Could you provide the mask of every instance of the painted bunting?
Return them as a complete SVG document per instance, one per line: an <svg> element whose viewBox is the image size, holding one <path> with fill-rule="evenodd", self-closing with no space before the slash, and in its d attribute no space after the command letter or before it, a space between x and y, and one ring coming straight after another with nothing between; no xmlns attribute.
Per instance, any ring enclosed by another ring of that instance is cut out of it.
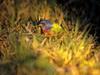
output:
<svg viewBox="0 0 100 75"><path fill-rule="evenodd" d="M42 32L47 35L52 35L51 29L53 24L48 20L42 20L37 23L42 26Z"/></svg>
<svg viewBox="0 0 100 75"><path fill-rule="evenodd" d="M50 30L52 26L52 23L48 20L43 20L39 21L39 24L43 24L42 25L43 30Z"/></svg>
<svg viewBox="0 0 100 75"><path fill-rule="evenodd" d="M60 32L62 30L61 26L57 23L56 22L52 23L48 20L40 20L40 21L36 23L37 22L33 22L33 25L36 25L34 24L39 25L42 27L42 32L47 35L51 35L50 36L54 34L55 33Z"/></svg>

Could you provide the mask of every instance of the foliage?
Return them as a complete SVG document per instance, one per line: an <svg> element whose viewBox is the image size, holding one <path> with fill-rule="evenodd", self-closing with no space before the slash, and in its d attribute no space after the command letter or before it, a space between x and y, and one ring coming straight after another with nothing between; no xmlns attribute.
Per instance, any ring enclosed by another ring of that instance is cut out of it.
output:
<svg viewBox="0 0 100 75"><path fill-rule="evenodd" d="M3 35L4 37L3 31L4 33L3 27L3 23L1 23L2 25L0 29L1 31L0 36L1 36L1 32L2 34L2 38L0 37L0 41L3 38L3 44L4 43L5 45L5 40L7 41L10 48L8 48L8 46L4 47L6 46L1 43L0 42L0 46L2 46L5 48L0 47L3 50L0 50L0 75L47 75L86 75L99 75L100 65L100 58L99 60L100 54L100 50L99 44L97 47L95 41L95 40L93 36L89 34L90 28L87 24L82 30L81 28L81 24L82 24L79 19L71 22L72 25L67 26L68 22L69 21L64 21L65 14L64 16L63 11L56 6L54 7L49 6L48 2L40 0L21 0L19 3L19 0L16 0L13 2L12 3L16 3L12 6L11 1L4 0L4 3L8 2L8 5L4 7L7 8L7 10L6 14L8 14L7 18L5 18L3 19L7 19L7 21L11 25L9 26L7 22L6 26L7 24L8 28L6 35L7 35L5 39L4 40ZM54 25L54 26L52 30L54 33L53 35L47 36L48 35L42 33L41 28L42 27L35 25L36 26L31 26L33 25L29 24L30 18L31 18L33 22L34 20L38 21L41 19L47 19L56 25ZM55 24L55 21L56 20L57 20L57 24ZM2 19L4 15L5 17L6 15L1 14L3 15L2 17ZM9 11L8 7L9 8L11 9Z"/></svg>

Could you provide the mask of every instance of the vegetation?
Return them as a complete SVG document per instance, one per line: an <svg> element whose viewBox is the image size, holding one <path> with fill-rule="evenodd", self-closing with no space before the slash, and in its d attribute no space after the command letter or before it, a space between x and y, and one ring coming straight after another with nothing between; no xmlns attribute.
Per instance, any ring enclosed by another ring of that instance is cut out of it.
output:
<svg viewBox="0 0 100 75"><path fill-rule="evenodd" d="M0 15L0 75L99 75L100 71L100 45L96 44L95 40L95 36L90 35L89 33L90 29L91 29L89 25L85 25L82 30L81 24L82 24L79 19L77 19L73 21L66 21L63 19L69 15L65 16L60 8L55 4L51 5L52 1L50 5L46 0L18 0L12 1L8 0L4 0L0 5L0 9L2 6L2 9ZM42 33L41 29L42 27L38 25L33 26L30 22L31 21L38 21L42 19L45 19L50 20L53 24L57 19L57 25L54 26L51 31L52 32L51 36L44 33ZM59 25L58 27L56 26Z"/></svg>

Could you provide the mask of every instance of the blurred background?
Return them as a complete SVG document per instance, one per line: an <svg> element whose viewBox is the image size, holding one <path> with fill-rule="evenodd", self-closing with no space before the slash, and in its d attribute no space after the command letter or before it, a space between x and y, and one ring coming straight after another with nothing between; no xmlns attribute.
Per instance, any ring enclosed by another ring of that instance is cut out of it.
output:
<svg viewBox="0 0 100 75"><path fill-rule="evenodd" d="M80 16L81 20L85 21L87 23L91 23L92 27L91 32L92 34L96 34L97 38L97 42L98 40L100 43L100 32L99 34L100 30L100 0L57 0L57 2L62 8L64 13L69 12L66 14L70 15L70 17L66 19L76 18Z"/></svg>

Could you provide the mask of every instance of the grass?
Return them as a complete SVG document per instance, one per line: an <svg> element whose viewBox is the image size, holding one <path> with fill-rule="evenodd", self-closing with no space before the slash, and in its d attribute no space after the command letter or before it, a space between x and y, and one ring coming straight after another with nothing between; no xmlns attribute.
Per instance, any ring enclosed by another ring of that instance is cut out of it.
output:
<svg viewBox="0 0 100 75"><path fill-rule="evenodd" d="M61 9L56 6L55 8L51 7L44 1L42 1L42 3L35 0L31 2L32 4L25 4L23 1L19 6L18 11L15 12L18 14L15 21L14 22L15 15L13 14L14 15L10 18L8 17L9 22L10 20L10 26L8 32L9 32L9 36L7 33L7 39L2 39L5 40L9 43L10 48L7 46L3 48L2 48L3 44L1 42L0 45L2 49L1 51L2 56L0 60L0 75L24 75L22 74L29 75L99 75L100 67L100 45L97 46L96 42L95 41L95 37L89 34L90 28L88 25L85 26L83 30L81 30L81 24L79 20L80 19L73 21L72 22L73 25L70 25L70 30L67 25L68 21L65 21L64 18L65 17ZM34 26L33 28L31 24L29 25L30 27L28 28L26 23L30 22L28 20L28 19L31 15L32 19L32 20L49 19L53 24L55 20L58 20L58 23L57 23L61 28L60 32L56 32L56 31L51 35L41 34L41 31L39 26ZM27 7L28 8L24 9L23 5L25 6L26 5ZM2 28L0 28L0 33L1 31L3 32ZM1 41L5 44L6 44L5 41ZM32 32L32 30L35 30L35 32ZM30 9L30 14L29 11L29 7ZM2 38L0 36L0 38L1 40ZM14 11L13 8L12 11Z"/></svg>

